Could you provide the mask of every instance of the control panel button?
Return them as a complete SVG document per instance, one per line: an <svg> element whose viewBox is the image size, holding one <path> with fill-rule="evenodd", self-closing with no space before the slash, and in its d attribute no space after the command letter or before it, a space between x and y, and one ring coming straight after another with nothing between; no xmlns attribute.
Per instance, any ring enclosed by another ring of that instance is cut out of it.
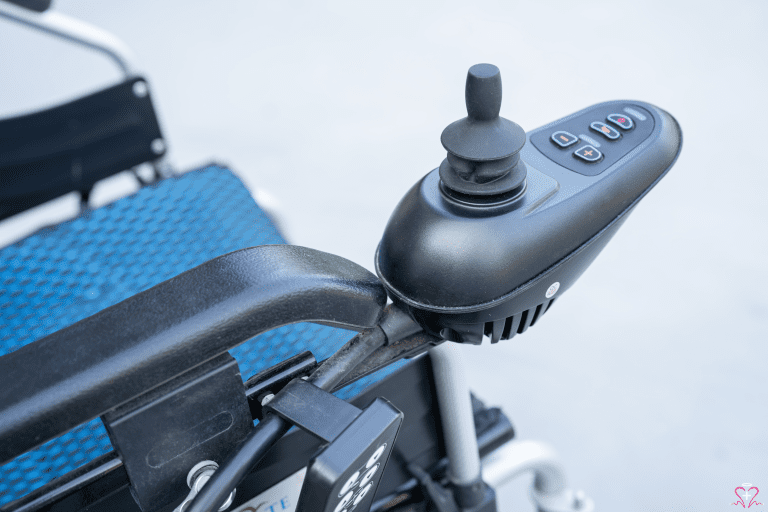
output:
<svg viewBox="0 0 768 512"><path fill-rule="evenodd" d="M576 143L579 139L578 137L566 131L556 131L551 136L551 140L561 147L564 148L568 147Z"/></svg>
<svg viewBox="0 0 768 512"><path fill-rule="evenodd" d="M633 128L634 124L631 118L623 114L618 114L614 113L607 116L607 120L611 123L625 130L629 130Z"/></svg>
<svg viewBox="0 0 768 512"><path fill-rule="evenodd" d="M602 153L591 145L585 145L574 152L574 156L583 160L587 162L592 163L596 162L602 159Z"/></svg>
<svg viewBox="0 0 768 512"><path fill-rule="evenodd" d="M601 134L607 138L611 140L615 140L620 137L620 133L615 129L611 127L604 123L595 121L597 122L591 122L590 127L591 129Z"/></svg>

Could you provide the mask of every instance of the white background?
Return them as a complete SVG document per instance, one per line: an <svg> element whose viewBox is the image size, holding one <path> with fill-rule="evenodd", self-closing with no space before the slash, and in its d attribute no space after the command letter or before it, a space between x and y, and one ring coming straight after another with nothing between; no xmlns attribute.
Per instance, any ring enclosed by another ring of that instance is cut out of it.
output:
<svg viewBox="0 0 768 512"><path fill-rule="evenodd" d="M768 504L768 305L766 259L768 100L768 5L764 2L484 2L441 4L338 2L332 3L60 0L53 7L111 31L132 47L149 81L175 166L184 169L214 160L230 164L251 189L266 189L278 201L291 242L343 255L371 269L375 247L392 210L407 189L445 157L438 138L445 125L464 116L464 81L469 65L487 61L501 68L504 87L502 114L529 130L589 105L611 99L640 99L660 106L678 118L684 133L684 149L675 167L637 209L588 272L533 329L498 346L464 347L472 388L489 403L503 406L521 437L549 442L561 453L573 485L586 491L603 511L732 510L733 488L747 481L762 488ZM102 57L0 21L0 117L51 105L117 81L120 73ZM50 209L0 225L4 242L32 229L41 217L71 214L75 201L67 197ZM501 510L530 510L526 478L500 491Z"/></svg>

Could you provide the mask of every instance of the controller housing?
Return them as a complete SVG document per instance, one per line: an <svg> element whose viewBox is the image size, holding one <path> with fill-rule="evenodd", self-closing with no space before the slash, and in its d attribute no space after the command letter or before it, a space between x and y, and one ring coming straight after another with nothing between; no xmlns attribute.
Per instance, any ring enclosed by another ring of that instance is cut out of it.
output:
<svg viewBox="0 0 768 512"><path fill-rule="evenodd" d="M507 200L474 203L447 192L437 168L426 175L401 200L390 219L376 254L376 270L394 302L408 310L430 333L458 342L480 344L485 334L493 343L510 338L532 326L588 267L638 203L670 169L681 150L682 134L676 119L658 107L640 101L612 101L595 105L526 133L526 143L519 154L527 169L524 193ZM574 153L587 146L599 151L600 157L592 163ZM578 139L563 147L552 138L561 131ZM600 125L589 126L601 122L617 133L602 133ZM633 124L628 130L617 124L621 118L624 125Z"/></svg>

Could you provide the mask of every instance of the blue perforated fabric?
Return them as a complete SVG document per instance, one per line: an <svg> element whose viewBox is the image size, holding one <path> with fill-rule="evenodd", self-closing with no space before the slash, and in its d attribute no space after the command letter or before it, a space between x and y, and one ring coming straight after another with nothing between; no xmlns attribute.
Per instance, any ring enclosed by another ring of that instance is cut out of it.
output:
<svg viewBox="0 0 768 512"><path fill-rule="evenodd" d="M4 355L211 259L235 250L258 245L286 243L283 238L237 177L228 170L217 166L209 166L144 188L133 195L54 227L44 230L0 251L0 355ZM112 449L101 421L97 419L83 425L0 467L0 506L24 495L32 490ZM311 350L318 360L327 358L353 335L350 331L311 324L295 324L265 333L232 350L244 379L304 350ZM401 366L397 363L336 393L343 398L352 397Z"/></svg>

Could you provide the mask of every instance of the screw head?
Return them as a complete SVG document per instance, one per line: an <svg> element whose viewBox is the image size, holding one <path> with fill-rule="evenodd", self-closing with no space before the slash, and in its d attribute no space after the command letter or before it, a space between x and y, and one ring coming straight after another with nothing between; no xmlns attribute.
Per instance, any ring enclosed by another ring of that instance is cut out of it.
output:
<svg viewBox="0 0 768 512"><path fill-rule="evenodd" d="M136 97L142 98L147 96L149 92L147 82L140 80L133 84L132 89L133 92Z"/></svg>
<svg viewBox="0 0 768 512"><path fill-rule="evenodd" d="M164 153L166 149L166 145L163 139L157 138L152 141L150 146L153 153L160 155Z"/></svg>

